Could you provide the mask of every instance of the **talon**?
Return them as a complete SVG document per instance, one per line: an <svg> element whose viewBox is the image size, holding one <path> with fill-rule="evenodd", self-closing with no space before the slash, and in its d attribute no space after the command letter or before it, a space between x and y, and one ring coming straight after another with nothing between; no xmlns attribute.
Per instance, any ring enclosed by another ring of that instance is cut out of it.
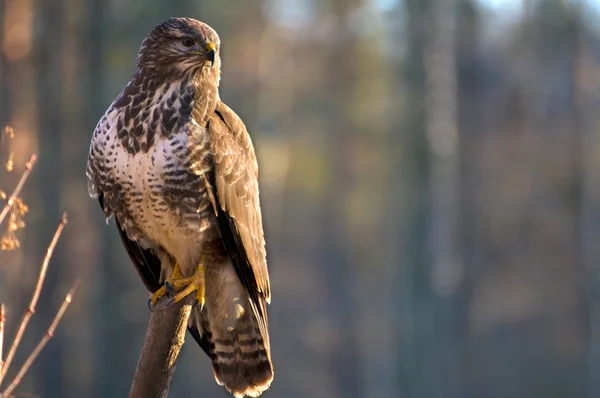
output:
<svg viewBox="0 0 600 398"><path fill-rule="evenodd" d="M152 294L148 300L148 306L151 312L153 309L158 300L163 297L167 295L168 292L166 287L163 285L153 294Z"/></svg>
<svg viewBox="0 0 600 398"><path fill-rule="evenodd" d="M200 311L201 313L203 309L205 304L205 298L204 285L203 283L202 290L201 292L199 288L196 294L196 304L199 304L200 306Z"/></svg>
<svg viewBox="0 0 600 398"><path fill-rule="evenodd" d="M204 273L205 269L203 265L199 265L192 277L172 279L168 281L169 289L174 291L183 289L169 299L169 305L172 304L177 303L196 290L196 299L200 304L202 309L204 305L205 297L205 275Z"/></svg>
<svg viewBox="0 0 600 398"><path fill-rule="evenodd" d="M194 300L193 308L197 308L195 307L200 306L199 308L200 312L203 310L204 306L204 302L200 303L200 302L197 297L196 300Z"/></svg>
<svg viewBox="0 0 600 398"><path fill-rule="evenodd" d="M169 281L165 281L165 286L167 293L169 297L173 296L173 289Z"/></svg>
<svg viewBox="0 0 600 398"><path fill-rule="evenodd" d="M176 278L180 278L182 274L178 264L175 264L171 276L171 278L166 280L163 286L157 290L154 294L152 294L149 300L148 305L151 311L153 311L159 299L166 296L171 297L173 294L173 289L169 281Z"/></svg>

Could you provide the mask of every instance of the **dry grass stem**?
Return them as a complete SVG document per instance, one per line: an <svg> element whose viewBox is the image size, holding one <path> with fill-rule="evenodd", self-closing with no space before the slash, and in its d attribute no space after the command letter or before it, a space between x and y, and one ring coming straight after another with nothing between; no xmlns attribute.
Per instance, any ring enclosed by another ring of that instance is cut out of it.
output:
<svg viewBox="0 0 600 398"><path fill-rule="evenodd" d="M4 304L0 304L0 388L3 382L18 349L29 322L35 311L42 289L49 264L63 230L67 223L67 217L64 213L62 218L48 247L39 272L38 279L29 304L23 315L5 360L3 356L6 308ZM0 227L8 217L6 227L0 228L0 255L5 251L18 248L20 244L15 232L25 226L23 216L28 212L28 208L22 201L19 196L37 160L37 155L32 155L16 187L10 196L6 191L0 190L0 200L7 200L0 213ZM12 396L13 392L54 333L58 325L66 311L79 284L78 279L69 291L46 333L39 342L18 371L15 377L4 391L0 393L0 398L7 398ZM0 135L0 150L4 149L4 144L14 138L15 134L12 128L6 127ZM10 173L14 167L14 154L9 150L6 162L1 168Z"/></svg>
<svg viewBox="0 0 600 398"><path fill-rule="evenodd" d="M31 317L35 311L35 309L44 281L47 269L54 250L57 244L63 229L67 223L66 212L62 218L57 228L51 243L48 248L38 277L38 281L29 305L24 314L6 359L6 361L0 374L0 386L9 368Z"/></svg>
<svg viewBox="0 0 600 398"><path fill-rule="evenodd" d="M0 199L5 200L10 200L2 210L2 221L8 216L8 222L3 233L0 233L0 257L3 251L13 250L20 247L20 242L15 232L25 226L23 218L29 209L18 196L19 191L21 190L27 177L25 176L13 194L11 195L0 189ZM0 136L0 152L3 149L5 141L10 141L14 139L15 133L11 127L7 126L2 132ZM8 157L4 165L4 169L9 173L13 171L14 167L14 152L8 149ZM33 161L26 166L33 167Z"/></svg>
<svg viewBox="0 0 600 398"><path fill-rule="evenodd" d="M12 208L22 189L29 176L34 165L37 159L37 155L32 155L30 159L26 164L26 168L17 186L13 192L10 196L4 208L0 214L0 226L6 217L9 213Z"/></svg>
<svg viewBox="0 0 600 398"><path fill-rule="evenodd" d="M18 385L50 338L52 338L56 329L72 300L72 298L80 282L79 280L76 280L66 296L61 306L57 312L51 324L46 333L39 342L38 344L26 360L9 386L2 392L1 396L5 397L9 397Z"/></svg>

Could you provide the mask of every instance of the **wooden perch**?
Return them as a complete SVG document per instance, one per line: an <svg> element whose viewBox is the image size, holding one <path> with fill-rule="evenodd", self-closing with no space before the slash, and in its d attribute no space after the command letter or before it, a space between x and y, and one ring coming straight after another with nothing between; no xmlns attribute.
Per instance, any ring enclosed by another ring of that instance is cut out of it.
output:
<svg viewBox="0 0 600 398"><path fill-rule="evenodd" d="M178 355L183 344L194 297L190 296L172 307L161 311L152 312L150 318L144 344L140 356L129 395L130 398L167 398Z"/></svg>

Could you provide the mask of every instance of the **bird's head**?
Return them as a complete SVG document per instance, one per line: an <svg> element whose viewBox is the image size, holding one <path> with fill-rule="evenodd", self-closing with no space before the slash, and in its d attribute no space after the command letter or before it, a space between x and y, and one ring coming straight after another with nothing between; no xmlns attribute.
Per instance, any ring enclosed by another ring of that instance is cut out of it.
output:
<svg viewBox="0 0 600 398"><path fill-rule="evenodd" d="M220 73L220 40L217 34L209 25L191 18L170 18L155 26L142 43L136 60L138 69L154 69L156 73L162 75L166 78L178 79L188 76L197 74L202 78L215 81L218 85Z"/></svg>

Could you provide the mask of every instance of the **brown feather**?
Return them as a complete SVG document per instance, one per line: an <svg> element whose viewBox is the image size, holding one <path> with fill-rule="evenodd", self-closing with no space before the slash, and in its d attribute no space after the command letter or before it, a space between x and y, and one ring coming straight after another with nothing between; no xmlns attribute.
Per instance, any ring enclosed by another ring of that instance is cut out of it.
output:
<svg viewBox="0 0 600 398"><path fill-rule="evenodd" d="M257 387L255 393L259 393L270 385L273 378L273 370L271 359L266 305L270 300L270 287L266 259L266 252L259 198L257 161L250 137L241 119L229 108L219 100L213 115L208 119L208 133L214 164L213 171L214 182L210 185L217 188L214 194L219 233L240 280L249 297L250 306L253 316L247 320L249 328L255 322L258 336L249 335L245 337L258 343L255 350L257 365L246 363L247 376L243 380L252 380ZM222 371L227 369L215 365L215 372ZM244 335L239 335L240 342Z"/></svg>
<svg viewBox="0 0 600 398"><path fill-rule="evenodd" d="M259 198L258 177L258 166L253 146L249 135L241 119L226 105L219 101L216 107L214 115L209 119L209 125L211 141L211 149L214 159L216 190L218 200L220 207L232 220L232 224L241 241L240 250L247 259L248 270L239 270L244 274L242 279L248 279L248 283L257 290L260 295L266 302L270 302L270 285L266 259L266 252Z"/></svg>

